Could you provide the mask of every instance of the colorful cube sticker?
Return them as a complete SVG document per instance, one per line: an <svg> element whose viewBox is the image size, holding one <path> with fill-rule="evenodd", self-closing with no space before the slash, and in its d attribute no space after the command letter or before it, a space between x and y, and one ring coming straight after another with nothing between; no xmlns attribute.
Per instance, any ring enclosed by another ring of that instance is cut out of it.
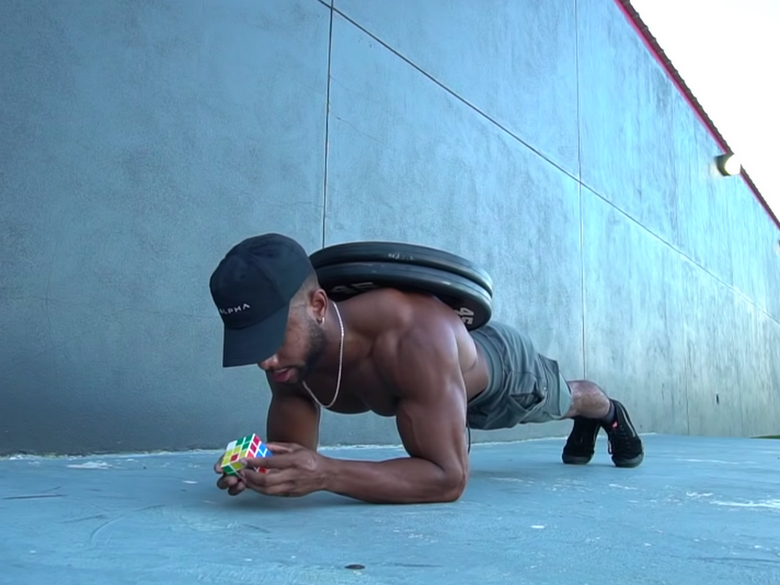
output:
<svg viewBox="0 0 780 585"><path fill-rule="evenodd" d="M224 473L230 475L237 475L237 472L244 467L239 460L242 458L267 457L272 455L271 453L256 434L252 434L230 442L227 446L220 464ZM261 472L266 472L262 468Z"/></svg>

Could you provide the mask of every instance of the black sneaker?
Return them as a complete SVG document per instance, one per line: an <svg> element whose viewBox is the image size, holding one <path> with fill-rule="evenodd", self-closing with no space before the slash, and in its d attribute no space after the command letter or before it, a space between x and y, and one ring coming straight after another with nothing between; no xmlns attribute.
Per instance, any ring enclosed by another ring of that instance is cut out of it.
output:
<svg viewBox="0 0 780 585"><path fill-rule="evenodd" d="M578 416L574 418L574 424L563 450L562 457L563 462L567 464L582 465L589 463L594 453L597 436L601 427L598 421L594 419L589 419Z"/></svg>
<svg viewBox="0 0 780 585"><path fill-rule="evenodd" d="M641 464L643 460L643 444L630 419L625 407L619 402L615 400L611 400L615 407L615 420L611 425L603 425L608 436L609 450L614 464L618 467L635 467Z"/></svg>

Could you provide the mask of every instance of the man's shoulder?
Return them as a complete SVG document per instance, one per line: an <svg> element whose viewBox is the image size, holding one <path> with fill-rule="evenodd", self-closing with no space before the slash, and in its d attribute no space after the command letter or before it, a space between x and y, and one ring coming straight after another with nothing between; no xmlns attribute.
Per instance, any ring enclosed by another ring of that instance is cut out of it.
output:
<svg viewBox="0 0 780 585"><path fill-rule="evenodd" d="M462 322L453 309L431 295L393 289L381 289L364 293L352 299L355 313L362 326L367 330L373 331L377 337L391 337L401 335L405 336L411 334L436 335L456 327L462 327Z"/></svg>
<svg viewBox="0 0 780 585"><path fill-rule="evenodd" d="M355 304L355 311L361 323L361 327L372 339L372 356L375 366L380 370L395 370L419 360L436 360L445 355L457 353L457 338L467 333L460 319L452 309L434 297L391 289L384 289L363 294L359 304Z"/></svg>

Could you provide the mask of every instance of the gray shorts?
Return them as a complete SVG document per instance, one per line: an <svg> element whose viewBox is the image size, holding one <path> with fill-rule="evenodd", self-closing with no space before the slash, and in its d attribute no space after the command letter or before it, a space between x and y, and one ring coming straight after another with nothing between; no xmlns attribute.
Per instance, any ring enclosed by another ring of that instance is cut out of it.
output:
<svg viewBox="0 0 780 585"><path fill-rule="evenodd" d="M538 353L529 338L508 325L491 321L484 326L471 332L472 337L487 359L490 376L486 389L467 404L467 421L470 428L485 430L513 427L518 424L549 422L562 419L571 405L571 390L559 370L557 362Z"/></svg>

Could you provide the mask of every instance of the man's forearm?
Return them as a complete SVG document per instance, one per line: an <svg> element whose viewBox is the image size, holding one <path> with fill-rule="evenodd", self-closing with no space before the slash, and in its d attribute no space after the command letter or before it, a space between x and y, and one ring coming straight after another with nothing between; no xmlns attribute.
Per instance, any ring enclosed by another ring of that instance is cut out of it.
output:
<svg viewBox="0 0 780 585"><path fill-rule="evenodd" d="M324 470L323 489L338 494L373 503L423 503L448 502L459 498L465 486L465 474L461 472L448 472L430 461L417 458L402 458L378 462L335 459L324 457Z"/></svg>

